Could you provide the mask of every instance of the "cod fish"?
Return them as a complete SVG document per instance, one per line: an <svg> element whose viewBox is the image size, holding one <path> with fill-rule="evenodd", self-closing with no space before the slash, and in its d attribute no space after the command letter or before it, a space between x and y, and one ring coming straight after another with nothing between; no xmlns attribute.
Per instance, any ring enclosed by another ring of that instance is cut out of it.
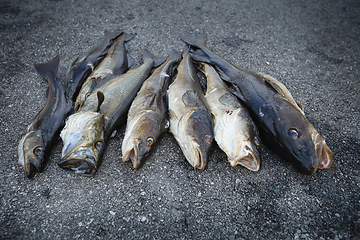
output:
<svg viewBox="0 0 360 240"><path fill-rule="evenodd" d="M104 59L108 52L110 47L112 46L119 36L121 36L123 32L111 32L105 31L105 39L101 41L98 45L94 46L89 52L78 57L74 60L70 66L66 75L66 87L68 96L75 102L78 94L84 82L101 61Z"/></svg>
<svg viewBox="0 0 360 240"><path fill-rule="evenodd" d="M170 124L170 131L174 136L180 147L187 161L194 167L202 170L206 167L208 156L213 139L213 131L211 115L207 105L190 55L187 48L185 48L182 55L182 60L177 68L177 75L173 83L169 86L168 93L168 100Z"/></svg>
<svg viewBox="0 0 360 240"><path fill-rule="evenodd" d="M61 168L85 175L93 175L97 170L101 164L103 154L108 141L112 133L126 117L127 112L133 99L144 81L149 75L152 68L160 64L165 60L156 58L149 52L145 50L143 57L144 63L137 68L131 70L126 73L107 82L95 89L86 100L80 109L74 114L69 117L63 130L60 135L63 141L62 160L58 163Z"/></svg>
<svg viewBox="0 0 360 240"><path fill-rule="evenodd" d="M136 97L133 101L129 110L128 114L126 130L122 146L122 160L123 162L131 160L134 168L139 168L141 164L141 161L148 153L161 134L167 130L168 126L167 114L166 93L168 87L170 75L171 77L175 69L175 64L181 60L181 52L172 51L169 55L164 63L154 71L152 75L144 82Z"/></svg>
<svg viewBox="0 0 360 240"><path fill-rule="evenodd" d="M49 86L47 96L47 101L44 107L27 128L27 132L21 139L18 146L18 150L19 162L23 167L28 178L32 178L38 172L42 171L48 158L49 154L54 143L58 139L58 135L65 122L65 119L71 110L72 102L67 96L65 91L65 87L57 82L56 77L59 65L60 57L56 56L55 58L46 63L33 65L37 72L48 82Z"/></svg>
<svg viewBox="0 0 360 240"><path fill-rule="evenodd" d="M204 64L204 69L202 69L207 78L207 89L205 97L213 117L214 135L215 140L220 148L226 153L229 163L233 167L239 164L240 165L252 171L258 171L260 168L260 161L259 152L260 142L258 130L245 107L243 105L236 97L227 90L220 77L212 66L208 64Z"/></svg>
<svg viewBox="0 0 360 240"><path fill-rule="evenodd" d="M84 82L80 91L77 97L74 108L75 111L83 104L87 96L89 96L94 88L98 86L101 81L101 84L125 73L134 61L131 56L127 54L125 43L129 41L137 35L135 34L130 34L122 33L117 39L114 44L110 48L106 56Z"/></svg>
<svg viewBox="0 0 360 240"><path fill-rule="evenodd" d="M205 47L206 39L206 35L200 34L190 34L180 38L186 43L191 45L192 56L194 60L211 64L215 68L230 91L242 101L250 113L253 119L259 128L261 139L265 142L281 156L289 161L302 173L310 175L315 173L317 169L327 169L331 167L332 161L332 153L324 139L307 119L304 114L302 106L294 100L290 93L283 84L270 76L259 72L246 70L238 67L232 64L215 54Z"/></svg>

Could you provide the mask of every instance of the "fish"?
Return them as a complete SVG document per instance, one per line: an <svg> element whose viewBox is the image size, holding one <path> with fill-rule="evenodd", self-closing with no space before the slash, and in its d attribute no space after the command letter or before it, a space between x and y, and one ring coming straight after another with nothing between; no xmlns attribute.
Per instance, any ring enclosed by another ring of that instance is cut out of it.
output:
<svg viewBox="0 0 360 240"><path fill-rule="evenodd" d="M213 117L214 135L215 140L220 148L226 153L229 162L232 167L240 165L252 171L258 171L260 168L260 158L259 154L260 150L260 139L257 127L251 118L247 110L241 102L231 93L227 89L214 68L210 65L205 63L202 70L207 78L207 88L205 97Z"/></svg>
<svg viewBox="0 0 360 240"><path fill-rule="evenodd" d="M152 68L157 66L163 62L165 58L154 57L149 51L144 50L142 65L129 71L125 74L118 77L114 78L95 89L87 98L84 103L75 114L77 117L71 115L68 119L65 126L60 135L63 142L62 158L58 164L61 168L85 175L94 175L97 171L101 164L103 154L107 145L109 139L114 130L126 119L126 115L132 101L135 97L142 84L149 75ZM90 117L87 121L90 124L85 124L83 117ZM93 134L93 137L88 137L89 134Z"/></svg>
<svg viewBox="0 0 360 240"><path fill-rule="evenodd" d="M167 131L168 125L167 114L166 93L169 83L169 79L173 76L176 65L181 59L181 52L173 50L168 56L165 62L155 70L152 74L143 84L132 103L127 116L127 124L124 138L122 144L122 161L125 162L131 160L134 168L139 168L141 165L141 160L146 156L162 134Z"/></svg>
<svg viewBox="0 0 360 240"><path fill-rule="evenodd" d="M125 73L129 68L133 64L134 60L127 52L125 44L127 42L134 38L137 34L132 34L122 33L113 44L109 49L105 57L94 70L85 81L82 86L80 91L76 99L74 109L75 112L85 101L86 97L90 95L93 89L101 83L101 84Z"/></svg>
<svg viewBox="0 0 360 240"><path fill-rule="evenodd" d="M282 83L270 76L259 72L243 69L231 63L209 50L205 45L207 39L205 34L190 34L181 36L181 40L189 45L191 50L192 56L195 61L211 64L219 74L230 92L243 102L258 127L262 141L266 143L279 155L295 166L296 169L305 174L310 175L314 174L319 169L329 169L332 164L332 152L325 142L325 138L321 136L305 116L303 106L294 100L290 92Z"/></svg>
<svg viewBox="0 0 360 240"><path fill-rule="evenodd" d="M122 31L113 32L105 31L104 34L106 38L92 48L86 53L81 55L74 59L69 68L66 74L66 90L69 97L75 102L78 94L84 82L97 66L106 56L110 48L114 43L123 33Z"/></svg>
<svg viewBox="0 0 360 240"><path fill-rule="evenodd" d="M42 172L45 166L52 148L59 136L59 132L64 125L67 116L71 110L72 106L72 101L67 96L64 85L61 84L55 79L58 72L60 58L58 54L54 59L42 64L35 64L34 66L39 75L47 81L49 85L46 104L33 120L27 128L27 133L21 137L18 147L18 160L25 172L28 178L33 178L36 173Z"/></svg>
<svg viewBox="0 0 360 240"><path fill-rule="evenodd" d="M204 170L207 164L209 152L213 141L213 129L211 115L202 91L197 74L196 70L193 64L192 59L187 48L184 48L182 55L182 59L177 68L177 75L171 85L170 85L167 93L168 97L168 102L170 126L169 129L178 143L187 161L195 168Z"/></svg>

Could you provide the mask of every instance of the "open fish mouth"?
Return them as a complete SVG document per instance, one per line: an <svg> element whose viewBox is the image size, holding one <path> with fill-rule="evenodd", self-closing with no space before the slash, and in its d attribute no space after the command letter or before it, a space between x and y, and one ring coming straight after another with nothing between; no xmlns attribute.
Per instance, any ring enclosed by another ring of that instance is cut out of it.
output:
<svg viewBox="0 0 360 240"><path fill-rule="evenodd" d="M93 175L97 170L97 162L90 148L91 147L81 147L75 152L65 156L61 160L58 164L63 169L72 171L79 174L88 175Z"/></svg>
<svg viewBox="0 0 360 240"><path fill-rule="evenodd" d="M319 134L317 132L314 136L314 133L312 136L315 147L316 156L318 163L319 163L318 168L319 169L325 170L330 168L332 164L332 158L333 154L329 147L327 145L324 138Z"/></svg>
<svg viewBox="0 0 360 240"><path fill-rule="evenodd" d="M232 156L228 155L228 160L231 166L233 167L237 165L240 165L252 171L258 171L260 168L260 158L257 150L255 146L249 141L245 141L241 143L240 151L237 151L233 152Z"/></svg>
<svg viewBox="0 0 360 240"><path fill-rule="evenodd" d="M186 148L183 148L183 152L188 162L195 168L197 168L201 170L204 170L207 164L207 156L206 152L203 151L200 146L196 140L191 140L191 141Z"/></svg>
<svg viewBox="0 0 360 240"><path fill-rule="evenodd" d="M122 161L125 162L131 160L134 168L139 168L140 166L139 155L139 151L138 146L139 142L137 139L133 139L130 145L130 150L126 151L124 155L123 156Z"/></svg>

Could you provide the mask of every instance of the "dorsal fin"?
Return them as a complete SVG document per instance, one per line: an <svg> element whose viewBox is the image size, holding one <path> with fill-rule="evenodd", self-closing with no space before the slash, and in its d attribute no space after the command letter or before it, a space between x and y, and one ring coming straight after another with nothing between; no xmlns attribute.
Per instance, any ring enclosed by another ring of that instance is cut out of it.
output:
<svg viewBox="0 0 360 240"><path fill-rule="evenodd" d="M96 112L99 112L101 104L103 103L105 97L104 96L103 92L99 91L97 93L98 102L98 106Z"/></svg>

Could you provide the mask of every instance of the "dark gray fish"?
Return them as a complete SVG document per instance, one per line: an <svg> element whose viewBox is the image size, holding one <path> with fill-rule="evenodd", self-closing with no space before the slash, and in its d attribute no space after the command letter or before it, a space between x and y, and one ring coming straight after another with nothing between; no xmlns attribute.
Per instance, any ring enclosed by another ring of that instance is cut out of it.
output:
<svg viewBox="0 0 360 240"><path fill-rule="evenodd" d="M151 148L161 135L161 134L167 130L168 124L167 116L166 93L168 86L170 77L173 75L176 65L181 59L181 52L172 51L169 55L164 63L154 71L152 75L144 82L136 97L133 101L129 110L128 114L126 130L122 146L122 161L124 162L130 160L132 161L134 168L139 168L141 164L141 160L147 155Z"/></svg>
<svg viewBox="0 0 360 240"><path fill-rule="evenodd" d="M205 47L206 39L206 35L200 34L189 34L180 38L191 46L192 56L194 60L211 64L218 72L230 91L242 101L250 113L259 128L262 140L275 150L278 154L293 164L302 172L306 174L312 174L318 169L327 169L331 167L332 161L332 152L326 144L324 139L316 130L305 117L302 106L293 99L290 93L283 84L270 76L258 72L242 69L232 64L215 54Z"/></svg>
<svg viewBox="0 0 360 240"><path fill-rule="evenodd" d="M213 131L211 115L205 100L191 57L187 49L184 49L182 60L177 68L177 75L173 83L169 86L168 93L169 116L170 122L170 131L174 136L183 152L186 159L193 167L203 170L206 166L209 152L213 138Z"/></svg>
<svg viewBox="0 0 360 240"><path fill-rule="evenodd" d="M19 162L23 167L27 176L31 179L38 172L42 171L44 167L51 149L54 143L58 139L58 135L65 122L65 119L71 110L72 102L67 96L63 85L57 82L56 77L59 65L60 57L56 56L55 58L46 63L34 65L37 72L47 81L49 85L46 105L44 107L27 128L27 132L21 139L19 143L18 150Z"/></svg>
<svg viewBox="0 0 360 240"><path fill-rule="evenodd" d="M98 45L94 46L90 51L76 58L70 66L66 75L66 88L68 96L75 102L78 94L84 82L101 61L104 59L107 54L109 49L117 39L123 32L111 32L105 31L105 39L101 41Z"/></svg>
<svg viewBox="0 0 360 240"><path fill-rule="evenodd" d="M164 59L158 60L149 52L144 50L144 63L139 67L131 70L126 73L107 82L94 90L86 100L80 109L74 114L69 117L63 130L60 135L63 141L62 160L58 163L61 168L85 175L93 175L100 166L105 147L113 131L125 120L127 112L131 103L142 84L149 75L152 68L162 63Z"/></svg>

